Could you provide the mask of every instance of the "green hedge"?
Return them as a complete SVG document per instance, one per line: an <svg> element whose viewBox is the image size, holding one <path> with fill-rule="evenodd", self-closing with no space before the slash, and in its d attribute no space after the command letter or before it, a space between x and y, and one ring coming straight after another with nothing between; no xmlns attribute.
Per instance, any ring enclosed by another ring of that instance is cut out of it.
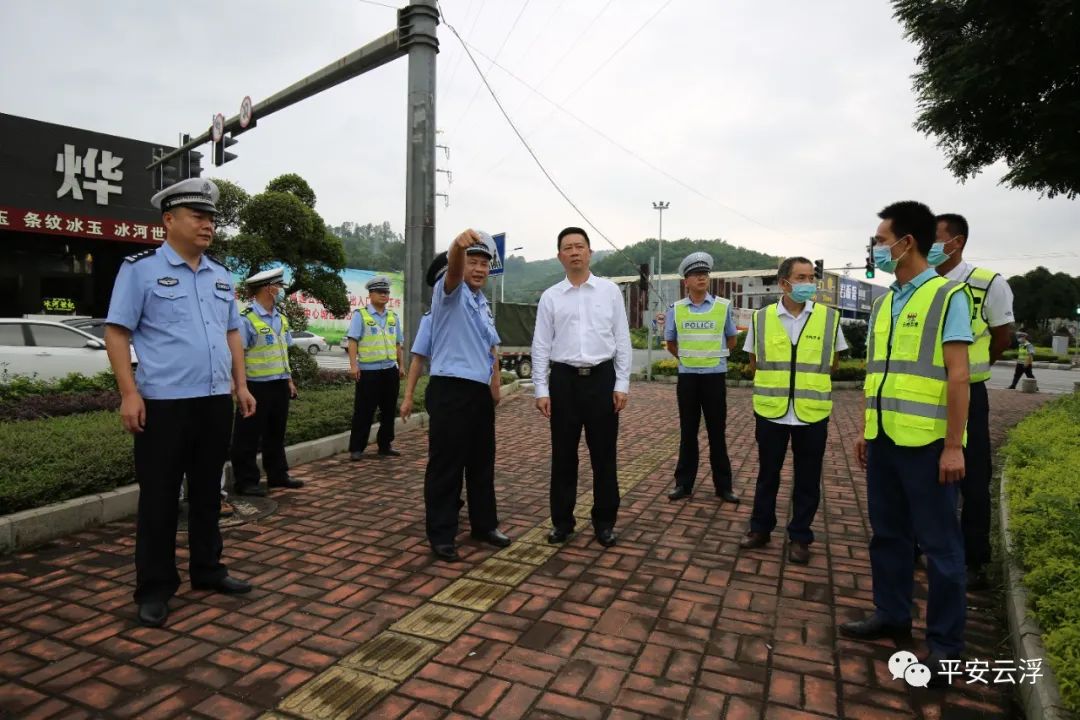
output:
<svg viewBox="0 0 1080 720"><path fill-rule="evenodd" d="M1073 394L1051 402L1026 418L1011 431L1004 449L1011 534L1018 560L1025 570L1024 583L1030 592L1031 609L1042 629L1049 662L1057 676L1064 703L1074 712L1080 712L1080 395Z"/></svg>
<svg viewBox="0 0 1080 720"><path fill-rule="evenodd" d="M842 360L837 369L832 374L833 380L865 380L865 360ZM673 358L668 358L653 363L653 376L674 376L678 374L678 361ZM745 379L752 379L747 366L737 361L729 361L728 370L728 380Z"/></svg>
<svg viewBox="0 0 1080 720"><path fill-rule="evenodd" d="M133 482L132 438L122 429L117 412L93 412L46 419L0 423L0 515L112 489ZM290 445L350 430L354 386L350 384L304 389L291 405L285 443ZM427 377L423 377L418 384L415 396L414 413L423 411Z"/></svg>
<svg viewBox="0 0 1080 720"><path fill-rule="evenodd" d="M1034 357L1034 362L1070 363L1071 361L1069 357L1064 356L1053 353L1050 349L1036 349ZM1002 360L1017 360L1017 350L1005 350L1002 355Z"/></svg>

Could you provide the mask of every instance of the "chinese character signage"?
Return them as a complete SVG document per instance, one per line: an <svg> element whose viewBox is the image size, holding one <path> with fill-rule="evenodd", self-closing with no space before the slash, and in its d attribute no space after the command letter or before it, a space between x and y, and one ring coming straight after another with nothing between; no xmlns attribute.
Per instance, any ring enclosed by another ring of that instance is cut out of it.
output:
<svg viewBox="0 0 1080 720"><path fill-rule="evenodd" d="M152 159L156 144L37 121L0 113L0 224L0 229L137 243L156 243L164 239L160 213L151 206L153 173L144 168Z"/></svg>
<svg viewBox="0 0 1080 720"><path fill-rule="evenodd" d="M818 284L818 290L813 301L834 307L837 306L838 284L839 277L832 273L826 272Z"/></svg>
<svg viewBox="0 0 1080 720"><path fill-rule="evenodd" d="M47 313L74 313L76 308L75 302L71 299L67 298L43 298L43 311Z"/></svg>
<svg viewBox="0 0 1080 720"><path fill-rule="evenodd" d="M859 287L860 283L856 280L845 277L840 277L838 308L845 310L857 310L859 303Z"/></svg>
<svg viewBox="0 0 1080 720"><path fill-rule="evenodd" d="M872 291L873 285L869 283L859 282L858 285L857 310L863 313L871 313L874 295Z"/></svg>

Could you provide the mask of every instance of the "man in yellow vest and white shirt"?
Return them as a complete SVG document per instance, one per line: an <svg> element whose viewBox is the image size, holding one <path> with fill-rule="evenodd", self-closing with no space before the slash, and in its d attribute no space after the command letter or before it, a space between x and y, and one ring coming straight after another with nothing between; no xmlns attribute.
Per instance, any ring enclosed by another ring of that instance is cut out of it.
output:
<svg viewBox="0 0 1080 720"><path fill-rule="evenodd" d="M936 239L927 260L946 279L967 283L973 300L972 329L975 340L969 351L970 379L970 400L967 443L965 450L966 473L960 487L962 500L961 519L967 568L967 589L974 592L988 587L984 566L991 561L990 531L991 527L991 507L990 488L992 472L992 454L989 429L989 406L986 382L991 376L991 367L1011 344L1011 332L1014 319L1012 291L1006 279L994 271L972 265L963 259L969 235L969 224L962 215L949 213L938 215Z"/></svg>
<svg viewBox="0 0 1080 720"><path fill-rule="evenodd" d="M756 311L743 348L750 354L750 369L755 373L753 398L759 466L753 509L749 530L740 545L747 550L767 545L777 523L776 500L789 439L792 449L794 472L791 519L787 526L790 562L808 564L814 535L811 528L820 500L821 476L832 406L831 372L838 365L838 354L848 347L840 326L838 310L811 301L818 288L812 261L800 256L785 259L779 266L778 283L784 294L781 300Z"/></svg>
<svg viewBox="0 0 1080 720"><path fill-rule="evenodd" d="M926 638L931 685L940 687L949 684L948 661L957 661L963 651L966 607L964 541L956 511L959 485L965 473L964 446L969 400L969 345L973 342L969 296L965 284L942 279L926 260L935 238L936 219L926 204L906 200L885 207L873 243L874 265L897 276L896 282L874 304L868 329L864 432L855 444L857 462L867 470L867 500L872 536L869 549L875 612L865 619L846 622L838 627L843 636L866 640L910 638L913 600L915 542L927 556L928 593L926 617Z"/></svg>
<svg viewBox="0 0 1080 720"><path fill-rule="evenodd" d="M248 388L256 400L256 413L248 418L237 412L235 416L231 453L234 493L238 495L265 496L268 492L260 484L260 471L255 459L261 449L263 466L267 476L267 487L293 489L302 487L304 483L289 476L284 443L290 399L296 397L296 388L291 377L288 348L292 341L288 320L275 305L285 299L283 269L276 268L252 275L245 282L245 288L252 298L252 304L241 313L240 333L243 344Z"/></svg>
<svg viewBox="0 0 1080 720"><path fill-rule="evenodd" d="M737 504L740 498L733 492L731 466L726 443L726 394L727 358L737 342L737 332L728 300L714 296L708 292L713 259L707 252L693 252L683 259L678 269L689 295L669 307L664 324L666 345L669 352L679 360L677 399L680 422L679 456L675 470L675 488L667 495L672 502L692 495L699 464L698 431L703 413L709 441L711 470L715 494L725 502Z"/></svg>
<svg viewBox="0 0 1080 720"><path fill-rule="evenodd" d="M349 447L351 460L361 460L367 444L376 408L381 416L377 436L378 454L382 456L399 456L400 452L391 447L394 437L394 423L397 413L397 401L403 370L403 334L400 318L387 307L390 297L390 280L380 274L368 281L365 286L369 294L369 304L355 310L347 333L350 370L355 381L354 409Z"/></svg>

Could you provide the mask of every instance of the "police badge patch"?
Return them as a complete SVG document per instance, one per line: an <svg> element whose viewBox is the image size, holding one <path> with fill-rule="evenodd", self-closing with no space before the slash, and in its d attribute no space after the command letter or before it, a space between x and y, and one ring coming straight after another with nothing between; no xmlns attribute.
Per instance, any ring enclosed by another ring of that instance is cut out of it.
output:
<svg viewBox="0 0 1080 720"><path fill-rule="evenodd" d="M157 283L162 286L169 287L176 286L179 282L178 278L171 277L165 276L167 277L161 277L157 279Z"/></svg>
<svg viewBox="0 0 1080 720"><path fill-rule="evenodd" d="M223 291L231 291L231 285L224 281L217 281L215 284L215 289Z"/></svg>

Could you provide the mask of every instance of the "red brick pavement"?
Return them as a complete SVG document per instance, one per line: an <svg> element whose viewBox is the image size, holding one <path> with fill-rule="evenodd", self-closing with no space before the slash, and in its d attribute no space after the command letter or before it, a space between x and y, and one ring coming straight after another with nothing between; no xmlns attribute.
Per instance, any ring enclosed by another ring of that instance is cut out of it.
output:
<svg viewBox="0 0 1080 720"><path fill-rule="evenodd" d="M862 394L840 392L825 461L823 503L813 527L819 538L809 567L787 565L778 539L760 551L740 551L737 544L747 525L757 465L748 389L731 391L728 437L742 505L735 509L712 498L705 475L689 503L666 502L678 444L674 387L635 385L620 434L620 466L642 476L622 501L619 546L605 551L583 531L365 713L374 718L860 718L992 718L1012 715L1011 695L995 686L969 686L944 693L909 689L886 672L891 643L854 643L837 637L835 626L872 608L864 480L850 456ZM182 589L165 629L140 628L133 619L133 523L116 523L0 560L0 711L16 717L175 717L248 718L267 710L494 554L463 535L463 564L434 563L424 541L422 494L425 436L411 432L398 438L404 458L350 463L340 456L295 469L309 487L280 495L277 514L226 532L226 560L236 575L250 578L258 588L244 599ZM519 395L498 409L497 489L504 530L516 538L546 520L549 444L546 427L528 399ZM971 595L968 628L970 658L1008 658L996 596ZM996 438L1045 398L992 390ZM790 462L778 506L781 517L788 511ZM925 574L917 576L920 615L924 608ZM588 462L582 459L583 490L588 488ZM662 459L641 470L645 455Z"/></svg>

